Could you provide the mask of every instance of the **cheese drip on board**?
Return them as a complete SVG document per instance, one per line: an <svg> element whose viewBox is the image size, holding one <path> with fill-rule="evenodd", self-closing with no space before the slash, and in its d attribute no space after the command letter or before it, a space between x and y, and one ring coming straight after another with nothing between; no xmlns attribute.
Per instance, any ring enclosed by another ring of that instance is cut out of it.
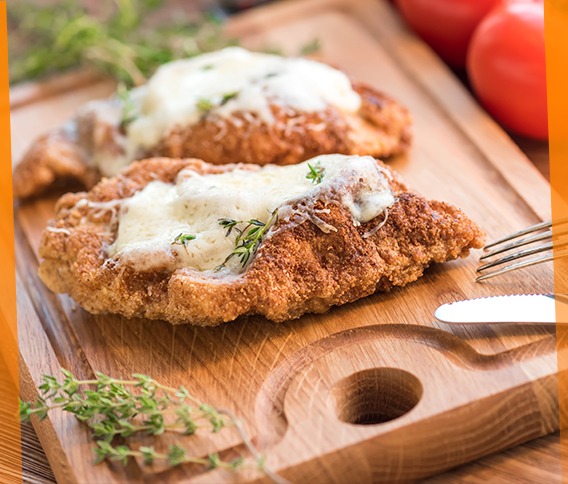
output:
<svg viewBox="0 0 568 484"><path fill-rule="evenodd" d="M299 164L286 166L268 165L254 171L241 169L219 174L201 175L190 169L181 170L174 185L155 180L123 203L119 214L117 239L109 248L109 256L140 270L191 268L200 271L215 270L235 248L236 231L226 237L226 230L219 222L220 218L246 222L252 218L266 224L275 211L289 214L290 207L297 200L305 200L302 210L310 210L310 202L332 198L340 203L350 212L355 225L370 221L394 203L394 196L383 172L371 156L323 155ZM227 265L223 272L239 273L244 269L235 256ZM308 164L322 174L320 184L306 177L311 172ZM188 234L195 238L181 245L171 243L181 234ZM268 231L267 237L272 236L273 232Z"/></svg>
<svg viewBox="0 0 568 484"><path fill-rule="evenodd" d="M273 121L270 104L282 105L301 112L323 111L330 105L347 112L357 112L361 103L360 96L353 90L349 78L343 73L325 64L302 58L289 58L273 55L251 52L238 47L230 47L219 51L168 63L159 68L146 85L132 91L132 101L137 107L138 114L126 131L131 152L139 147L148 148L154 146L175 126L186 126L198 122L206 111L227 119L237 112L255 113L261 121L268 123Z"/></svg>

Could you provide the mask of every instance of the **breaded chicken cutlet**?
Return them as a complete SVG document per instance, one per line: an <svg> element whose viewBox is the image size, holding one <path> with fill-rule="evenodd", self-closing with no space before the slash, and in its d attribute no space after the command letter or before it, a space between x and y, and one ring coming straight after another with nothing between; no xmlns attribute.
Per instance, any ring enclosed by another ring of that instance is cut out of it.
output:
<svg viewBox="0 0 568 484"><path fill-rule="evenodd" d="M211 326L233 320L242 315L260 315L277 322L297 318L306 313L322 313L338 305L415 281L429 265L467 256L471 248L483 247L485 233L460 210L443 202L429 201L410 191L392 170L371 157L324 155L294 166L214 165L197 160L156 158L134 163L117 177L103 180L88 193L65 194L58 202L56 217L43 233L39 255L43 258L39 271L41 279L52 291L70 294L86 311L166 320L172 323Z"/></svg>
<svg viewBox="0 0 568 484"><path fill-rule="evenodd" d="M16 167L13 178L15 197L23 198L40 194L54 184L66 180L80 181L88 190L103 176L112 177L134 160L158 156L175 158L196 157L213 164L242 163L289 165L298 163L320 154L331 153L371 155L382 158L405 152L411 141L411 118L406 108L373 88L351 81L345 74L324 64L311 60L254 53L234 47L189 59L172 62L161 67L147 84L127 92L122 90L112 99L88 103L64 126L37 139Z"/></svg>

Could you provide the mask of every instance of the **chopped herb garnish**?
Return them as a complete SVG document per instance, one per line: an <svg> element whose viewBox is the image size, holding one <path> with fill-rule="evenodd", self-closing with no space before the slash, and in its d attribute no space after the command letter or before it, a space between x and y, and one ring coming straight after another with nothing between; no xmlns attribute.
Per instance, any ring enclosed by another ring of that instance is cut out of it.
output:
<svg viewBox="0 0 568 484"><path fill-rule="evenodd" d="M180 233L174 240L171 244L174 245L182 245L186 251L186 253L188 252L187 247L187 243L193 240L195 240L195 236L190 234Z"/></svg>
<svg viewBox="0 0 568 484"><path fill-rule="evenodd" d="M285 55L282 49L279 47L275 45L266 45L259 50L264 53L279 56L283 56Z"/></svg>
<svg viewBox="0 0 568 484"><path fill-rule="evenodd" d="M238 91L222 94L220 101L217 103L215 103L209 99L205 98L199 98L196 103L198 110L206 114L213 109L217 107L225 105L230 100L235 98L239 95Z"/></svg>
<svg viewBox="0 0 568 484"><path fill-rule="evenodd" d="M118 99L122 102L122 109L121 120L120 124L121 128L125 128L131 123L138 117L138 109L131 96L131 91L126 88L125 84L121 82L117 87L117 95Z"/></svg>
<svg viewBox="0 0 568 484"><path fill-rule="evenodd" d="M229 93L223 95L221 101L220 105L222 106L232 99L236 98L238 96L239 92L237 91Z"/></svg>
<svg viewBox="0 0 568 484"><path fill-rule="evenodd" d="M206 113L212 110L215 106L211 100L204 98L199 98L196 103L197 108L204 113Z"/></svg>
<svg viewBox="0 0 568 484"><path fill-rule="evenodd" d="M277 220L277 210L273 210L270 219L265 223L255 219L251 219L246 222L225 218L219 219L219 224L227 229L226 236L229 236L234 229L238 234L235 241L235 247L223 263L216 268L217 271L225 267L227 262L235 256L239 258L242 267L245 267L249 260L256 252L268 230L274 225ZM237 225L246 224L241 230Z"/></svg>
<svg viewBox="0 0 568 484"><path fill-rule="evenodd" d="M300 51L300 55L304 56L313 54L321 50L321 43L319 39L315 38L310 41L301 47Z"/></svg>
<svg viewBox="0 0 568 484"><path fill-rule="evenodd" d="M237 221L233 219L223 218L218 220L219 224L220 225L227 229L225 236L228 237L231 233L233 229L239 232L239 233L243 233L242 232L237 226L239 224L243 222L241 221Z"/></svg>
<svg viewBox="0 0 568 484"><path fill-rule="evenodd" d="M322 182L324 175L325 169L321 165L319 161L314 167L309 163L307 164L309 171L305 178L311 180L314 185L316 185Z"/></svg>

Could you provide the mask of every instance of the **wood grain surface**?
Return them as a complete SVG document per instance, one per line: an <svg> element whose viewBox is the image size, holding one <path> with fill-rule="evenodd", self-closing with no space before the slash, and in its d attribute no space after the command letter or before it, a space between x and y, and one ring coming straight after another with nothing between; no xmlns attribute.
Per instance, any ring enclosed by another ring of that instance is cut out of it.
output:
<svg viewBox="0 0 568 484"><path fill-rule="evenodd" d="M217 328L173 327L166 323L88 315L66 297L51 294L36 277L39 234L53 212L54 196L17 205L19 332L22 362L22 398L33 399L40 376L65 366L84 378L99 370L119 377L134 372L148 373L172 385L186 385L199 396L238 415L268 457L269 466L291 479L304 482L319 479L341 482L347 477L356 482L406 480L425 477L551 432L557 428L555 331L543 328L452 328L433 321L433 310L442 303L468 297L517 292L552 291L552 267L541 266L485 284L473 283L476 257L432 268L419 282L387 294L379 294L320 315L276 325L261 318L248 318ZM409 107L415 118L416 141L412 153L391 161L407 182L425 196L455 203L480 223L492 238L549 217L549 188L545 179L516 146L479 108L464 88L421 42L407 31L385 3L373 1L308 0L276 4L235 19L229 28L249 46L282 45L289 53L316 36L324 46L319 56L353 76L393 95ZM148 479L160 482L190 478L203 482L233 476L198 472L188 467L160 473L134 463L126 468L91 465L91 441L85 429L67 415L57 413L35 427L58 482L113 482ZM65 120L82 102L110 94L114 85L108 81L100 81L20 105L13 113L13 153L16 160L36 135ZM229 434L213 441L199 442L197 452L241 448L239 436Z"/></svg>

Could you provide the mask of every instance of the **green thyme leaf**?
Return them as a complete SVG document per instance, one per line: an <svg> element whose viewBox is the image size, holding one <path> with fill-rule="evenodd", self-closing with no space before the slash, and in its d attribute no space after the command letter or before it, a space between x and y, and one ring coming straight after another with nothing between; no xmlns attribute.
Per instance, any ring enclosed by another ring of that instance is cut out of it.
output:
<svg viewBox="0 0 568 484"><path fill-rule="evenodd" d="M324 175L325 169L321 165L319 161L314 167L309 163L307 164L309 171L305 178L311 180L314 185L316 185L322 182Z"/></svg>
<svg viewBox="0 0 568 484"><path fill-rule="evenodd" d="M122 111L120 125L123 128L125 128L131 123L139 116L138 109L131 96L131 92L128 90L123 82L120 82L117 87L117 98L121 101L122 105Z"/></svg>
<svg viewBox="0 0 568 484"><path fill-rule="evenodd" d="M300 48L300 55L305 56L310 55L316 53L321 50L321 43L319 38L314 38Z"/></svg>
<svg viewBox="0 0 568 484"><path fill-rule="evenodd" d="M232 99L236 98L240 92L236 91L222 95L220 100L216 103L211 100L207 98L199 98L196 103L198 110L205 114L206 114L212 110L217 107L223 106Z"/></svg>
<svg viewBox="0 0 568 484"><path fill-rule="evenodd" d="M186 251L186 253L188 252L187 248L187 244L191 241L196 239L196 236L190 234L184 233L180 233L174 240L174 241L170 243L173 245L182 245Z"/></svg>
<svg viewBox="0 0 568 484"><path fill-rule="evenodd" d="M256 459L257 451L252 447L235 418L196 398L184 387L174 388L164 385L144 374L133 374L130 380L116 379L98 372L95 379L80 380L64 369L64 377L62 382L49 374L44 377L43 384L48 396L39 398L34 402L20 402L20 419L25 422L33 415L44 419L50 410L59 409L69 412L90 428L96 441L94 451L96 463L108 460L126 465L132 457L139 458L147 465L160 461L173 466L189 463L210 468L222 467L231 470L239 469L245 460L241 457L228 461L223 460L216 452L206 456L191 456L181 444L170 445L166 453L157 452L153 445L140 446L138 436L152 436L155 440L168 431L191 436L200 428L207 428L212 432L219 432L230 424L239 431L252 456ZM134 439L134 445L130 446L129 439Z"/></svg>
<svg viewBox="0 0 568 484"><path fill-rule="evenodd" d="M204 98L199 98L196 103L198 110L204 113L206 113L212 110L215 106L215 105L211 100Z"/></svg>
<svg viewBox="0 0 568 484"><path fill-rule="evenodd" d="M236 98L239 94L238 90L234 92L228 93L223 95L221 101L220 105L222 106L232 99Z"/></svg>
<svg viewBox="0 0 568 484"><path fill-rule="evenodd" d="M238 469L243 466L244 462L244 458L242 457L237 457L230 462L230 466L235 470Z"/></svg>
<svg viewBox="0 0 568 484"><path fill-rule="evenodd" d="M232 230L235 230L238 234L235 241L235 247L223 262L214 270L218 271L226 267L227 262L235 256L239 258L242 267L245 267L251 258L256 252L269 229L277 222L277 209L272 212L270 219L266 224L256 219L252 219L246 222L225 218L219 219L219 224L227 229L226 236L229 236ZM247 223L242 229L237 226Z"/></svg>
<svg viewBox="0 0 568 484"><path fill-rule="evenodd" d="M168 455L167 453L169 463L171 466L175 466L179 465L185 461L186 457L186 453L184 449L177 445L171 445L168 450Z"/></svg>
<svg viewBox="0 0 568 484"><path fill-rule="evenodd" d="M32 411L31 404L27 402L24 402L20 400L19 404L19 408L20 420L23 422L28 422L32 413Z"/></svg>
<svg viewBox="0 0 568 484"><path fill-rule="evenodd" d="M224 236L229 237L233 230L239 231L237 232L241 233L243 232L238 228L238 225L242 223L242 221L237 221L233 219L224 218L218 219L218 224L227 229L226 235Z"/></svg>
<svg viewBox="0 0 568 484"><path fill-rule="evenodd" d="M208 456L209 462L209 469L214 469L218 467L219 467L220 462L220 458L218 454L212 454Z"/></svg>
<svg viewBox="0 0 568 484"><path fill-rule="evenodd" d="M138 449L142 455L144 464L148 465L153 463L156 458L156 453L153 447L149 446L142 446Z"/></svg>

